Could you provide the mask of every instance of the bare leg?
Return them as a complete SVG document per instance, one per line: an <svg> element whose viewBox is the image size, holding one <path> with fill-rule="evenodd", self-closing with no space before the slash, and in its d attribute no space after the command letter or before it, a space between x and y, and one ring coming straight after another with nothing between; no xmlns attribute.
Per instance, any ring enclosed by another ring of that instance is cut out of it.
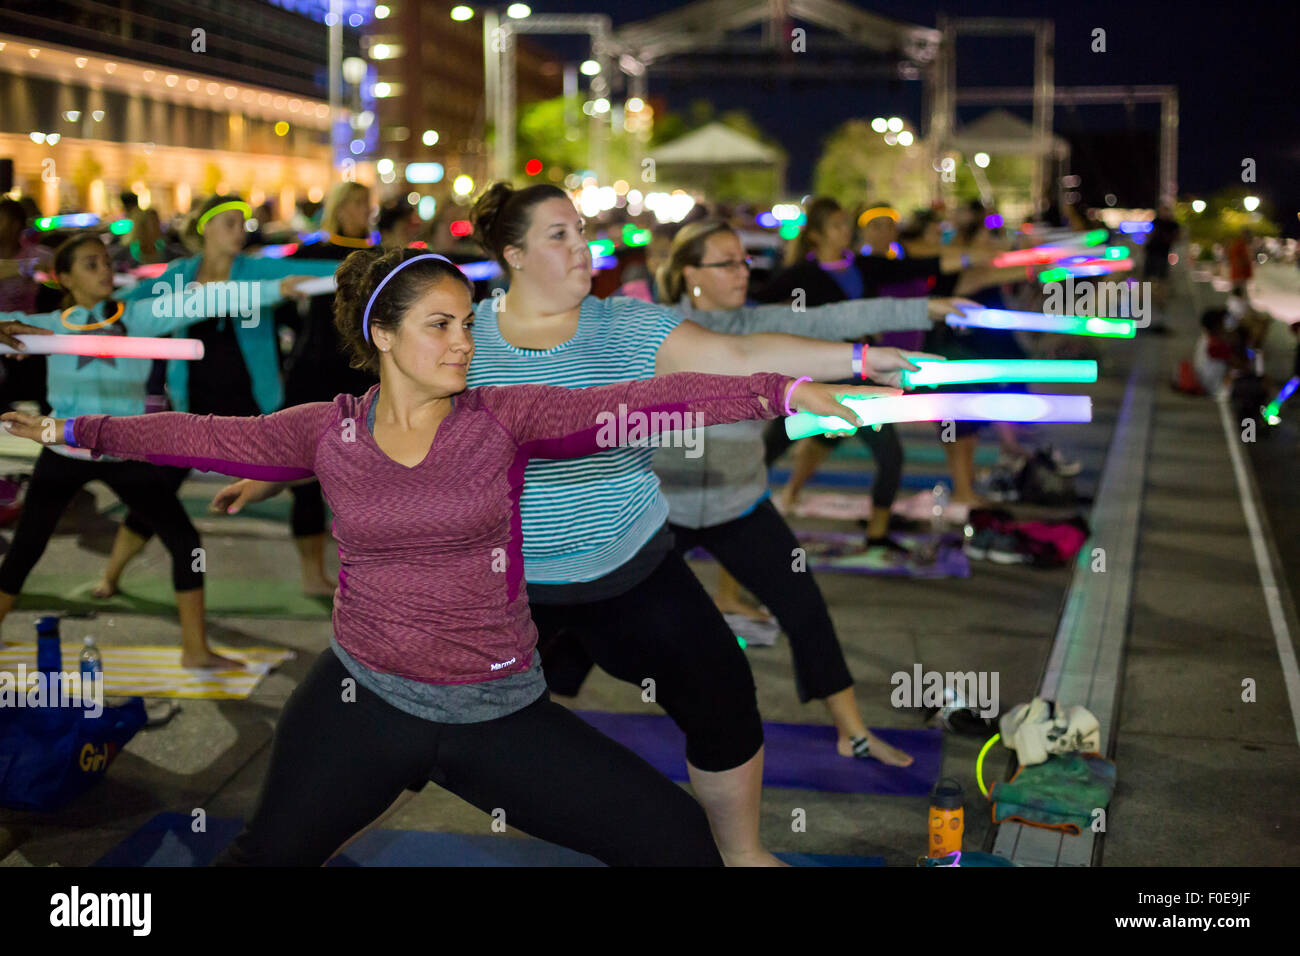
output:
<svg viewBox="0 0 1300 956"><path fill-rule="evenodd" d="M890 523L890 510L885 508L873 508L867 524L867 537L872 539L887 537Z"/></svg>
<svg viewBox="0 0 1300 956"><path fill-rule="evenodd" d="M789 482L781 492L779 502L780 510L786 513L791 512L803 487L830 454L832 447L807 438L797 443L795 451L795 463Z"/></svg>
<svg viewBox="0 0 1300 956"><path fill-rule="evenodd" d="M108 563L100 580L91 592L93 596L100 599L106 599L117 593L121 575L130 561L141 552L149 540L137 534L122 523L117 531Z"/></svg>
<svg viewBox="0 0 1300 956"><path fill-rule="evenodd" d="M853 757L852 738L863 737L868 739L871 756L884 764L892 766L908 766L914 761L910 755L887 744L869 731L861 717L853 688L849 687L826 698L824 702L838 731L837 752L842 756Z"/></svg>
<svg viewBox="0 0 1300 956"><path fill-rule="evenodd" d="M328 535L322 533L314 535L295 537L294 540L299 554L304 594L315 596L333 596L337 584L328 578L325 571L325 543Z"/></svg>
<svg viewBox="0 0 1300 956"><path fill-rule="evenodd" d="M724 569L719 567L718 587L715 602L720 611L725 614L739 614L757 621L771 621L772 617L743 600L740 593L740 586L736 579Z"/></svg>
<svg viewBox="0 0 1300 956"><path fill-rule="evenodd" d="M941 443L947 458L950 473L953 483L952 501L982 507L988 503L975 493L974 486L974 455L978 442L978 435L972 434L961 437L954 441Z"/></svg>
<svg viewBox="0 0 1300 956"><path fill-rule="evenodd" d="M707 772L688 764L688 772L696 797L705 809L718 850L727 866L778 866L785 865L762 846L759 836L762 772L764 751L761 747L755 755L742 765L727 771Z"/></svg>
<svg viewBox="0 0 1300 956"><path fill-rule="evenodd" d="M204 589L200 588L175 592L182 633L182 643L181 666L188 668L206 668L237 669L245 667L243 662L215 654L208 644L206 636Z"/></svg>
<svg viewBox="0 0 1300 956"><path fill-rule="evenodd" d="M13 608L16 601L17 595L13 595L0 591L0 646L4 646L5 642L3 638L2 631L3 622L9 613Z"/></svg>

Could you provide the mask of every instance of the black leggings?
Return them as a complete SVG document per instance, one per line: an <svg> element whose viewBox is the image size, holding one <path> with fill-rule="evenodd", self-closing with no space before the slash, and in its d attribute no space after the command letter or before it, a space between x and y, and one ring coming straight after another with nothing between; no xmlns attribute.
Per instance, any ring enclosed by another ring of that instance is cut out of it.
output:
<svg viewBox="0 0 1300 956"><path fill-rule="evenodd" d="M896 429L893 424L883 424L878 432L870 426L857 429L856 438L870 449L876 466L876 472L872 487L873 508L891 508L901 483L903 460L903 448ZM765 461L770 466L794 442L786 435L783 419L777 419L769 424L764 433ZM822 444L833 446L839 439L823 435L814 438Z"/></svg>
<svg viewBox="0 0 1300 956"><path fill-rule="evenodd" d="M575 695L593 662L613 676L641 687L643 695L653 686L655 700L686 735L686 759L697 769L714 772L734 769L754 757L764 742L753 677L744 653L718 609L679 554L669 552L649 577L617 597L588 603L559 605L531 604L548 684L555 693Z"/></svg>
<svg viewBox="0 0 1300 956"><path fill-rule="evenodd" d="M41 557L61 517L75 493L90 481L99 480L108 486L127 508L144 516L159 533L172 558L173 587L181 592L203 587L203 574L193 568L196 549L200 548L200 538L175 493L178 470L183 480L185 469L173 469L137 461L109 462L70 458L43 448L37 460L10 549L0 567L0 591L13 595L20 593L27 577Z"/></svg>
<svg viewBox="0 0 1300 956"><path fill-rule="evenodd" d="M357 684L355 701L343 701L342 687L350 675L332 649L325 650L287 702L276 729L269 766L255 811L243 832L215 861L217 865L321 865L347 840L379 816L407 788L417 789L429 779L487 813L503 811L505 826L590 855L610 865L721 866L704 811L690 795L630 751L606 737L543 693L536 702L508 716L480 723L442 724L409 715Z"/></svg>
<svg viewBox="0 0 1300 956"><path fill-rule="evenodd" d="M671 524L677 552L683 556L696 545L705 548L731 574L773 612L790 642L798 694L801 702L823 699L848 688L853 684L823 596L810 571L806 570L806 558L797 564L795 551L801 546L770 500L763 500L751 513L720 525L696 529Z"/></svg>

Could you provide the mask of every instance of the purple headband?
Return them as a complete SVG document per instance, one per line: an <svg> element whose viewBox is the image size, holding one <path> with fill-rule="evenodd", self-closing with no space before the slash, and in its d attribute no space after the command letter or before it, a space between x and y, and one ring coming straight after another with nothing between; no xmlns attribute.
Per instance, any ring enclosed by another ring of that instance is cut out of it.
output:
<svg viewBox="0 0 1300 956"><path fill-rule="evenodd" d="M378 296L388 282L403 268L413 263L427 259L438 259L455 266L447 257L437 254L422 254L405 260L388 273L378 285L370 297L363 315L363 341L369 341L368 321L371 310Z"/></svg>

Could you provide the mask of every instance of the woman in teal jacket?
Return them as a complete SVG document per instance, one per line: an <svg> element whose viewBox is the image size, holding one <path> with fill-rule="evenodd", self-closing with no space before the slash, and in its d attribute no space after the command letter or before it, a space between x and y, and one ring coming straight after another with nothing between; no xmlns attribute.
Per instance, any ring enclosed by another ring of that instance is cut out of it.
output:
<svg viewBox="0 0 1300 956"><path fill-rule="evenodd" d="M93 459L75 449L61 448L57 453L46 447L38 458L13 540L0 568L0 623L12 609L26 579L42 555L61 516L75 493L89 481L100 479L159 533L172 556L172 572L182 630L182 667L239 667L240 662L214 654L206 641L202 570L197 559L200 539L175 493L186 470L103 458ZM97 236L81 236L65 242L55 254L54 275L68 291L65 310L41 314L3 313L0 320L19 320L60 334L162 336L201 323L218 311L238 316L256 309L239 309L240 302L268 308L294 293L300 277L194 287L180 294L159 288L157 296L126 303L112 300L113 275L108 252ZM91 414L138 415L145 412L145 392L152 359L55 355L48 356L48 399L57 417Z"/></svg>
<svg viewBox="0 0 1300 956"><path fill-rule="evenodd" d="M241 314L214 318L194 324L187 334L204 342L205 356L200 362L171 361L167 370L167 388L172 406L176 411L227 416L254 416L277 411L284 402L278 339L269 303L262 301L259 308L245 302ZM331 260L260 258L242 254L248 236L244 224L252 209L236 195L215 195L201 205L185 229L185 242L199 254L173 261L157 279L143 282L125 295L126 301L146 300L165 288L172 294L193 282L234 282L251 289L253 283L283 279L289 275L332 276L339 263ZM155 530L132 508L120 528L102 578L92 593L100 599L113 595L126 565L141 551ZM186 475L182 469L176 477L176 488Z"/></svg>

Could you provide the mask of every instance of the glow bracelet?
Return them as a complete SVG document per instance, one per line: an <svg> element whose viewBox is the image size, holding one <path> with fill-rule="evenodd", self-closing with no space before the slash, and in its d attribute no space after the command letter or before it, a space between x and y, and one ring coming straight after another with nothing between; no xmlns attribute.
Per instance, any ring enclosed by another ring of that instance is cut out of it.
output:
<svg viewBox="0 0 1300 956"><path fill-rule="evenodd" d="M1106 337L1133 338L1137 332L1134 320L1049 314L997 309L968 309L964 313L947 315L946 321L949 326L1007 330L1015 330Z"/></svg>
<svg viewBox="0 0 1300 956"><path fill-rule="evenodd" d="M151 337L77 334L71 335L45 335L24 334L15 336L27 346L22 351L0 344L0 354L27 354L66 355L195 361L204 358L204 348L201 339L180 339Z"/></svg>
<svg viewBox="0 0 1300 956"><path fill-rule="evenodd" d="M920 366L920 371L914 372L905 370L901 372L901 384L903 388L985 382L1054 382L1091 383L1097 380L1097 362L1089 360L993 360L941 361L929 359L914 359L913 363Z"/></svg>
<svg viewBox="0 0 1300 956"><path fill-rule="evenodd" d="M1065 395L1034 395L999 393L938 393L932 394L839 399L870 426L888 423L960 420L971 421L1035 422L1091 422L1091 398L1087 396ZM786 436L794 440L818 434L854 431L855 427L836 416L818 416L801 412L785 419Z"/></svg>

